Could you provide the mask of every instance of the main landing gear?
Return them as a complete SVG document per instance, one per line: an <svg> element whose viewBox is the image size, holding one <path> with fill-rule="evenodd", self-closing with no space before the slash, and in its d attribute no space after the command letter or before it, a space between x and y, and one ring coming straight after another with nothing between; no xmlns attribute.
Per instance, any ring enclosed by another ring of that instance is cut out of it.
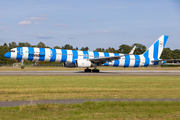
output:
<svg viewBox="0 0 180 120"><path fill-rule="evenodd" d="M90 70L92 69L87 68L83 71L85 72L94 72L99 73L99 69L97 69L97 64L95 64L94 67L94 69Z"/></svg>
<svg viewBox="0 0 180 120"><path fill-rule="evenodd" d="M83 71L85 72L94 72L98 73L99 71L99 69L92 69L92 70L88 68Z"/></svg>

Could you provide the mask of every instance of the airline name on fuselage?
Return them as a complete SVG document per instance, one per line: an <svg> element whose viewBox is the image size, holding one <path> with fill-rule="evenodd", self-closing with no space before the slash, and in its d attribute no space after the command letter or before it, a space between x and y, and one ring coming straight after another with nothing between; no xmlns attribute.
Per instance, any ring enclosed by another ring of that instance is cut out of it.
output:
<svg viewBox="0 0 180 120"><path fill-rule="evenodd" d="M38 54L29 54L29 57L44 57L46 55Z"/></svg>

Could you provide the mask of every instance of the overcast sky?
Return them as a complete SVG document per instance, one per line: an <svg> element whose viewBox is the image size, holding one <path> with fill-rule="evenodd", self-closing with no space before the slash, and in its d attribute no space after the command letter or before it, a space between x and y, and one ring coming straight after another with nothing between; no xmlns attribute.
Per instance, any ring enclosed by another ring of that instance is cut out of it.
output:
<svg viewBox="0 0 180 120"><path fill-rule="evenodd" d="M33 45L37 45L39 42L43 42L47 45L51 47L58 46L64 46L65 44L69 44L73 46L79 48L88 46L92 51L98 47L103 48L114 47L116 50L122 44L131 45L135 43L140 43L148 47L158 39L162 35L169 35L169 38L166 47L170 47L172 50L176 49L180 49L180 0L0 0L0 45L14 41L17 43L22 42L28 42Z"/></svg>

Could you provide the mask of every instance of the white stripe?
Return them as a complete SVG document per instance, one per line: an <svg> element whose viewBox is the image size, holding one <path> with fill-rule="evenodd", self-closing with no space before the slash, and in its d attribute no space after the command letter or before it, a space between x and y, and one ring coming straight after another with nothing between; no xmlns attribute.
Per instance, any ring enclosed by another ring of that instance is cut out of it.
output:
<svg viewBox="0 0 180 120"><path fill-rule="evenodd" d="M15 51L16 52L11 52L11 54L10 58L12 59L16 59L17 55L17 48L15 48L11 49Z"/></svg>
<svg viewBox="0 0 180 120"><path fill-rule="evenodd" d="M39 48L34 48L34 56L33 61L39 61L39 57L35 56L38 55L40 54Z"/></svg>
<svg viewBox="0 0 180 120"><path fill-rule="evenodd" d="M89 53L89 58L94 58L94 54L91 50Z"/></svg>
<svg viewBox="0 0 180 120"><path fill-rule="evenodd" d="M67 50L67 61L68 63L72 63L72 50Z"/></svg>
<svg viewBox="0 0 180 120"><path fill-rule="evenodd" d="M160 56L163 50L164 40L164 36L163 36L159 38L159 43L158 54L158 58L160 58Z"/></svg>
<svg viewBox="0 0 180 120"><path fill-rule="evenodd" d="M99 58L105 57L103 52L99 52Z"/></svg>
<svg viewBox="0 0 180 120"><path fill-rule="evenodd" d="M142 55L140 55L140 66L144 66L145 62L145 57Z"/></svg>
<svg viewBox="0 0 180 120"><path fill-rule="evenodd" d="M83 51L78 51L78 59L83 59Z"/></svg>
<svg viewBox="0 0 180 120"><path fill-rule="evenodd" d="M130 62L129 67L134 67L135 63L135 56L134 55L130 55Z"/></svg>
<svg viewBox="0 0 180 120"><path fill-rule="evenodd" d="M45 57L44 61L50 61L51 54L49 53L51 53L49 48L45 48Z"/></svg>
<svg viewBox="0 0 180 120"><path fill-rule="evenodd" d="M149 49L149 56L148 56L151 60L155 59L153 58L154 50L154 45L152 45Z"/></svg>
<svg viewBox="0 0 180 120"><path fill-rule="evenodd" d="M120 60L120 66L122 66L123 67L125 63L125 57L122 57Z"/></svg>
<svg viewBox="0 0 180 120"><path fill-rule="evenodd" d="M56 49L56 61L54 62L60 62L62 57L62 53L61 49Z"/></svg>
<svg viewBox="0 0 180 120"><path fill-rule="evenodd" d="M28 47L24 47L22 48L23 50L23 54L22 58L23 60L27 60L28 58Z"/></svg>

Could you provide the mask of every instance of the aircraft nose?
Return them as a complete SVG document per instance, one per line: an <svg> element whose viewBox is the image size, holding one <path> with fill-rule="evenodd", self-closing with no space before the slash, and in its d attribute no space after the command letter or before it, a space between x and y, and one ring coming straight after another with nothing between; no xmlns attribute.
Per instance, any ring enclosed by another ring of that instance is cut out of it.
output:
<svg viewBox="0 0 180 120"><path fill-rule="evenodd" d="M11 56L10 52L8 52L4 55L6 58L10 58Z"/></svg>

